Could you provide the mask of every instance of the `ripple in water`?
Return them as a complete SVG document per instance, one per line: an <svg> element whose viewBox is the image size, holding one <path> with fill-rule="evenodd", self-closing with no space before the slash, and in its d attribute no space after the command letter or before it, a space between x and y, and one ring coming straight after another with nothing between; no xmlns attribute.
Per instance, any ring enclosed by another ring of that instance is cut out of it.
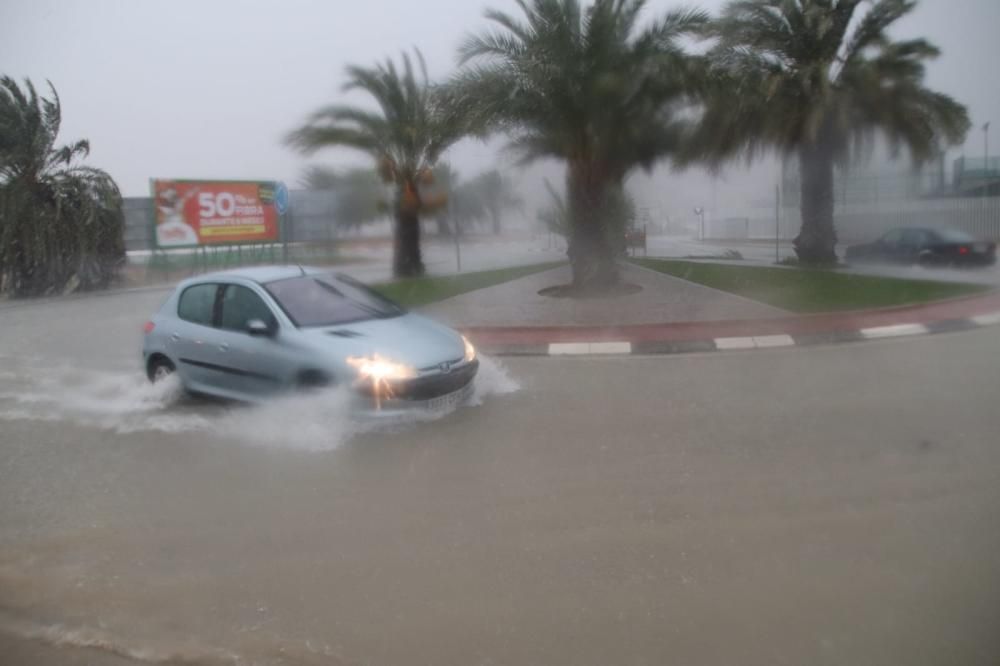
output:
<svg viewBox="0 0 1000 666"><path fill-rule="evenodd" d="M384 418L378 417L358 418L353 414L349 392L344 388L280 397L255 405L221 404L188 397L175 377L152 386L139 372L106 372L67 367L41 368L34 362L31 367L3 368L5 380L0 390L0 421L25 420L74 423L122 434L142 432L201 433L264 447L319 451L335 449L357 434L379 430L391 430L444 417L455 410L437 412L416 412L400 417ZM480 406L488 397L516 392L520 387L500 362L485 356L480 358L481 363L473 393L465 406Z"/></svg>

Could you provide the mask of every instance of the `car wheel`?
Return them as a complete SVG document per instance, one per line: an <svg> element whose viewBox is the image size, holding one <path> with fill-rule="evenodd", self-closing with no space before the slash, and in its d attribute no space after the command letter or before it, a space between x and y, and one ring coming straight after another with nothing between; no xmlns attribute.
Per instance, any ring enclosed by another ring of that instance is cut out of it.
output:
<svg viewBox="0 0 1000 666"><path fill-rule="evenodd" d="M148 379L154 384L161 382L175 372L175 367L168 359L161 357L151 362L148 369Z"/></svg>
<svg viewBox="0 0 1000 666"><path fill-rule="evenodd" d="M925 251L919 254L917 258L917 264L922 267L926 268L935 266L936 264L935 258L933 254Z"/></svg>

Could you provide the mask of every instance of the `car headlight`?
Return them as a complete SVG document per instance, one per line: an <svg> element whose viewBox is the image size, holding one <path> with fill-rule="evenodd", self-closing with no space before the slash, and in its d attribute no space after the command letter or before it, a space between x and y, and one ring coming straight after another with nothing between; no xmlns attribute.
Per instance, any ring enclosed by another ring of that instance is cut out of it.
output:
<svg viewBox="0 0 1000 666"><path fill-rule="evenodd" d="M476 359L477 354L475 348L469 340L465 336L461 336L464 344L464 362L470 362Z"/></svg>
<svg viewBox="0 0 1000 666"><path fill-rule="evenodd" d="M381 357L377 354L367 357L350 357L346 359L347 364L356 370L360 380L370 380L376 384L387 381L403 380L412 378L416 376L416 370L410 366Z"/></svg>
<svg viewBox="0 0 1000 666"><path fill-rule="evenodd" d="M410 366L381 357L376 354L368 357L348 357L345 362L358 372L358 383L371 383L371 393L375 400L376 409L381 409L382 400L394 398L394 391L393 382L413 378L417 376L416 370Z"/></svg>

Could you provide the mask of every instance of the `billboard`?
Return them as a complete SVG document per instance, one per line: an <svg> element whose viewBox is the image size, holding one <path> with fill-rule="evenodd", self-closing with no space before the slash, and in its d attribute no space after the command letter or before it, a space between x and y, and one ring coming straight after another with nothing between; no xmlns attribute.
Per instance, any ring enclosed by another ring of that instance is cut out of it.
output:
<svg viewBox="0 0 1000 666"><path fill-rule="evenodd" d="M288 205L288 190L282 183L270 181L208 181L155 179L151 183L154 212L154 245L159 248L172 248L274 242L280 239L280 219Z"/></svg>

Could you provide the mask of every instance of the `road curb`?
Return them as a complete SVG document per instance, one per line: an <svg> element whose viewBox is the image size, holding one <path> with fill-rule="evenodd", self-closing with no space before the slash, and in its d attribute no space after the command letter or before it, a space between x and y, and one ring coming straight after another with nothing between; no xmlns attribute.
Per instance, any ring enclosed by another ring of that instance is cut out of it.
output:
<svg viewBox="0 0 1000 666"><path fill-rule="evenodd" d="M736 351L822 345L919 336L971 330L1000 324L1000 291L921 305L872 310L757 319L591 327L573 326L493 327L457 326L485 353L502 356L609 356L675 354L720 351Z"/></svg>

